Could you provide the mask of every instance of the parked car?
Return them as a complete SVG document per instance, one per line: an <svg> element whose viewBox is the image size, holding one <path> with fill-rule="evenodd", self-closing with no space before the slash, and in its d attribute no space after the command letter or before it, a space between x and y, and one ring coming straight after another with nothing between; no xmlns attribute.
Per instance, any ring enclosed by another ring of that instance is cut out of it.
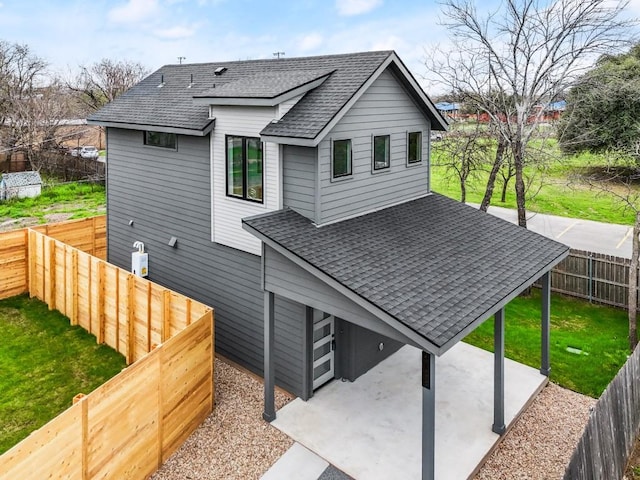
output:
<svg viewBox="0 0 640 480"><path fill-rule="evenodd" d="M68 150L68 153L72 155L73 156L78 156L81 149L81 147L76 147Z"/></svg>
<svg viewBox="0 0 640 480"><path fill-rule="evenodd" d="M79 153L82 158L97 159L98 159L99 155L99 150L94 146L85 146L81 148Z"/></svg>
<svg viewBox="0 0 640 480"><path fill-rule="evenodd" d="M439 141L443 139L443 134L440 132L431 132L431 136L430 137L431 141Z"/></svg>

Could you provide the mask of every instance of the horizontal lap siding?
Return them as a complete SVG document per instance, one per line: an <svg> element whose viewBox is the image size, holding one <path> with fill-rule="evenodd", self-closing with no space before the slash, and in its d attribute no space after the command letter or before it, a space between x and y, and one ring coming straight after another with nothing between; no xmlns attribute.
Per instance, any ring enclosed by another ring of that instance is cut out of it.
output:
<svg viewBox="0 0 640 480"><path fill-rule="evenodd" d="M429 122L389 71L385 71L379 77L318 146L321 193L321 214L320 223L330 222L417 197L429 192L428 164L429 150ZM331 140L352 139L352 176L343 180L331 181ZM390 135L390 166L388 170L372 173L372 135ZM407 132L422 131L422 164L407 166Z"/></svg>
<svg viewBox="0 0 640 480"><path fill-rule="evenodd" d="M216 315L216 351L257 373L262 373L263 357L263 293L260 285L261 265L259 256L211 242L210 138L178 137L178 151L143 146L141 132L108 129L108 256L111 263L129 270L133 241L143 241L149 256L149 279L213 307ZM301 392L302 325L304 318L304 306L279 299L276 305L277 334L276 371L278 384L296 394ZM177 248L169 247L168 242L173 235L178 239Z"/></svg>
<svg viewBox="0 0 640 480"><path fill-rule="evenodd" d="M315 221L316 169L317 161L315 148L288 146L283 146L283 206L292 208L301 214Z"/></svg>

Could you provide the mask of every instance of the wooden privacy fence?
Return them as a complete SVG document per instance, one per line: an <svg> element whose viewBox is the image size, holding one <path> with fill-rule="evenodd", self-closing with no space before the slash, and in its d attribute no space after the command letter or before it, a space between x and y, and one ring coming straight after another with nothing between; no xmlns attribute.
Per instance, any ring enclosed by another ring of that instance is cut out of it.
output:
<svg viewBox="0 0 640 480"><path fill-rule="evenodd" d="M630 263L630 259L623 258L602 254L577 250L571 250L570 255L553 269L551 275L551 283L553 291L599 303L624 308L628 307L628 287Z"/></svg>
<svg viewBox="0 0 640 480"><path fill-rule="evenodd" d="M640 428L640 351L637 347L634 352L601 396L592 412L582 437L573 453L564 475L564 480L618 479L622 478L628 460L633 448L635 440Z"/></svg>
<svg viewBox="0 0 640 480"><path fill-rule="evenodd" d="M9 297L28 292L28 261L29 255L28 228L0 233L0 299ZM101 259L106 259L106 216L101 216L86 219L33 227L32 229Z"/></svg>
<svg viewBox="0 0 640 480"><path fill-rule="evenodd" d="M212 410L214 397L213 374L213 312L209 307L149 282L34 230L30 230L21 236L27 243L21 250L28 252L24 275L30 293L66 315L76 324L95 334L98 341L106 343L125 355L130 366L0 457L0 479L80 478L85 479L111 478L144 479L154 472L184 441Z"/></svg>

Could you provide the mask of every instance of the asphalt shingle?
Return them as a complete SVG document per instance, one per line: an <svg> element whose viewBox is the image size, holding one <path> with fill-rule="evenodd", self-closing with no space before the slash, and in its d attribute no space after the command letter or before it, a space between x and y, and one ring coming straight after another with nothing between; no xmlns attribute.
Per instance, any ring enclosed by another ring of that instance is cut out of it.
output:
<svg viewBox="0 0 640 480"><path fill-rule="evenodd" d="M431 194L422 198L358 217L319 227L297 212L288 209L243 220L247 225L329 276L396 319L439 347L443 346L471 324L486 317L496 305L515 291L538 277L567 255L569 247L460 203L437 194Z"/></svg>
<svg viewBox="0 0 640 480"><path fill-rule="evenodd" d="M393 54L392 50L336 55L196 64L167 65L153 73L112 102L88 118L92 122L168 127L203 131L211 121L208 117L208 106L194 104L194 98L211 96L245 98L271 98L325 75L330 75L321 85L310 91L281 119L265 126L261 134L265 135L311 139L318 135L375 72ZM220 67L226 67L225 71L220 75L213 73Z"/></svg>

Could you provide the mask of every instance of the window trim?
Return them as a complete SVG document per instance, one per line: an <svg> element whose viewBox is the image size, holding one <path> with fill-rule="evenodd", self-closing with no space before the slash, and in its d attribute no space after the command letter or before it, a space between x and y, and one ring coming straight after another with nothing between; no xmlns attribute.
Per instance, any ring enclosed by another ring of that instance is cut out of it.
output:
<svg viewBox="0 0 640 480"><path fill-rule="evenodd" d="M265 151L264 144L259 137L254 137L242 135L236 135L226 134L224 146L225 164L225 197L249 202L257 204L264 204L265 198ZM247 184L247 140L258 140L260 144L261 156L262 163L261 180L262 194L260 200L252 199L247 196L248 185ZM237 138L242 139L242 196L238 195L233 195L229 193L229 157L228 144L229 138Z"/></svg>
<svg viewBox="0 0 640 480"><path fill-rule="evenodd" d="M147 147L156 148L160 148L166 150L178 151L178 135L174 133L154 131L150 130L143 130L143 145ZM150 133L173 136L174 140L174 146L167 146L150 144L148 141L148 134Z"/></svg>
<svg viewBox="0 0 640 480"><path fill-rule="evenodd" d="M391 164L391 134L385 134L383 135L372 135L371 149L372 149L371 159L372 163L372 173L381 173L390 170ZM375 146L375 142L377 138L384 138L387 137L386 161L386 165L381 167L376 167L375 154L376 153Z"/></svg>
<svg viewBox="0 0 640 480"><path fill-rule="evenodd" d="M408 167L422 164L424 159L423 150L424 152L423 144L423 140L424 136L422 130L418 130L416 131L407 131L406 138L406 166ZM410 161L409 155L410 153L410 136L413 134L419 134L419 140L418 144L419 150L419 160Z"/></svg>
<svg viewBox="0 0 640 480"><path fill-rule="evenodd" d="M353 143L351 137L346 139L331 139L331 147L330 151L331 161L331 180L339 181L347 179L352 177L353 173ZM335 142L349 142L349 146L348 173L340 175L335 175Z"/></svg>

